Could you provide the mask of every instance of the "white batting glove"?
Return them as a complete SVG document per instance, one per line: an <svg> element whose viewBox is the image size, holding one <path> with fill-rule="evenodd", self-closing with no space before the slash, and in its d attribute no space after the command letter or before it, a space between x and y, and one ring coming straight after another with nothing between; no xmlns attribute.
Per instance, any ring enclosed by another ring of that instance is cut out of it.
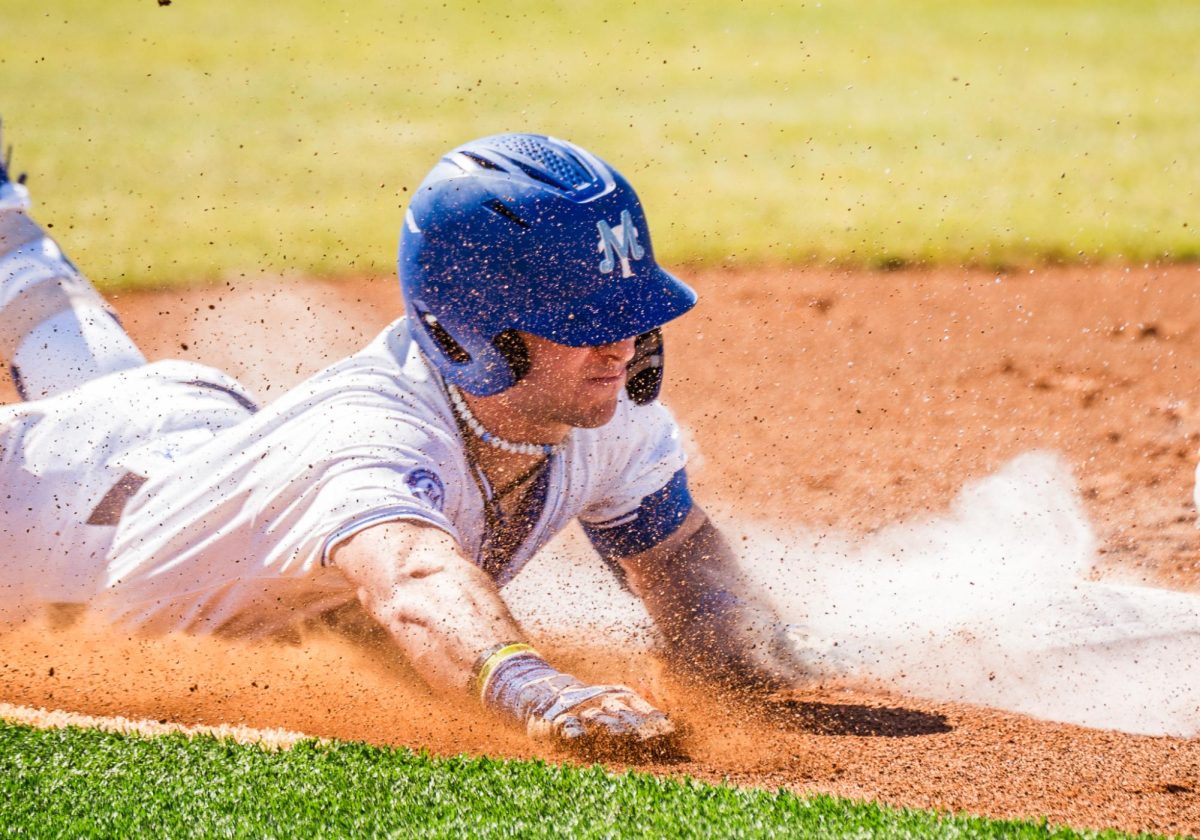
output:
<svg viewBox="0 0 1200 840"><path fill-rule="evenodd" d="M527 722L527 733L535 739L551 740L576 748L620 748L626 745L634 747L647 746L654 742L660 742L675 733L675 726L664 713L653 706L628 687L620 685L585 686L567 675L561 675L562 684L549 705L532 713Z"/></svg>
<svg viewBox="0 0 1200 840"><path fill-rule="evenodd" d="M586 685L572 675L561 672L550 665L527 643L502 643L482 654L473 679L485 706L523 724L531 738L556 743L584 753L618 755L675 754L678 746L672 741L676 726L665 715L628 687L621 685Z"/></svg>

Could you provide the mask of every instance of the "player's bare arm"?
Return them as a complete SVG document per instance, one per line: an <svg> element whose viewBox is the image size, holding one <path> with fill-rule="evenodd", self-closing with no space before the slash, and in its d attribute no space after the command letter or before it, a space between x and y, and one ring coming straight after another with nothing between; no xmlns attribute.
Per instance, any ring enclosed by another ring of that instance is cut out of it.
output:
<svg viewBox="0 0 1200 840"><path fill-rule="evenodd" d="M461 690L469 685L478 654L502 641L521 639L522 633L488 577L461 553L453 538L436 528L418 523L400 521L383 523L361 532L337 548L330 559L355 585L360 603L383 626L429 684L444 691Z"/></svg>
<svg viewBox="0 0 1200 840"><path fill-rule="evenodd" d="M674 533L649 550L620 560L629 587L640 597L659 629L670 661L681 676L738 691L765 691L797 685L806 676L785 636L787 629L759 590L744 573L730 544L697 505Z"/></svg>
<svg viewBox="0 0 1200 840"><path fill-rule="evenodd" d="M488 576L464 556L452 537L435 528L407 522L388 522L367 529L337 548L332 561L356 586L360 603L387 631L425 680L438 689L476 691L486 706L526 727L530 735L589 750L653 745L675 730L665 715L628 688L615 685L590 686L553 668L528 644Z"/></svg>

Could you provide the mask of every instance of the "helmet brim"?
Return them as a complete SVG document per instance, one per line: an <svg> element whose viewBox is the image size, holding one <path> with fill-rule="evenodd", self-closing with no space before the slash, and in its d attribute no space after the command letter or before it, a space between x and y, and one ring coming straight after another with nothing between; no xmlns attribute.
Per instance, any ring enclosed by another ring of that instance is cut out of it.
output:
<svg viewBox="0 0 1200 840"><path fill-rule="evenodd" d="M673 275L655 264L651 269L626 278L617 274L597 292L583 298L561 301L551 309L544 310L522 324L524 331L563 345L578 347L606 345L640 335L663 325L692 309L698 298L693 289Z"/></svg>

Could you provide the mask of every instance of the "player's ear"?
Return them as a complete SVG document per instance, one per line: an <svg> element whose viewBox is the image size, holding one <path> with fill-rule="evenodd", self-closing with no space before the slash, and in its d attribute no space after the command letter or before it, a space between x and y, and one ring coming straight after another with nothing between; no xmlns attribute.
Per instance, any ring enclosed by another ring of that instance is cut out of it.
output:
<svg viewBox="0 0 1200 840"><path fill-rule="evenodd" d="M634 354L627 367L626 391L636 405L645 405L658 397L663 380L664 348L661 327L637 336Z"/></svg>

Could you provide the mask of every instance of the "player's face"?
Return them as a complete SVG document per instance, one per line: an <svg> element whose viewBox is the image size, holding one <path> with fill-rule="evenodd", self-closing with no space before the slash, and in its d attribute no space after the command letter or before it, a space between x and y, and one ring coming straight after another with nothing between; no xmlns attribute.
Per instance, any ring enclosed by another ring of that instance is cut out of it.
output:
<svg viewBox="0 0 1200 840"><path fill-rule="evenodd" d="M518 384L504 392L510 406L534 423L586 428L601 427L613 417L621 391L626 381L626 368L634 353L635 338L596 347L568 347L522 332L530 358L529 372Z"/></svg>

